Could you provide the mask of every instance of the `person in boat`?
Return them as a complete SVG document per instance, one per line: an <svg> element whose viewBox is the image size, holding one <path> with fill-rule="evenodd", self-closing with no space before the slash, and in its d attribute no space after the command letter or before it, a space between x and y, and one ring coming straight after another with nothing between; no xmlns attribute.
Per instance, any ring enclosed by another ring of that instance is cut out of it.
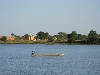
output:
<svg viewBox="0 0 100 75"><path fill-rule="evenodd" d="M32 55L36 52L32 51Z"/></svg>

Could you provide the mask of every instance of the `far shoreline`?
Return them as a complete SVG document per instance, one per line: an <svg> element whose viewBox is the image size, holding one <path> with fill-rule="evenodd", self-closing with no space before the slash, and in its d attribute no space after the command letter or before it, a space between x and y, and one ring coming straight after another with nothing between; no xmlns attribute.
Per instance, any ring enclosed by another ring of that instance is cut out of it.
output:
<svg viewBox="0 0 100 75"><path fill-rule="evenodd" d="M60 43L56 42L10 42L12 41L8 42L2 42L4 41L0 42L0 44L38 44L51 45L59 44L60 45L100 45L100 44L93 44L81 43L66 43L68 42L64 43L66 42L62 43L64 42L58 42Z"/></svg>

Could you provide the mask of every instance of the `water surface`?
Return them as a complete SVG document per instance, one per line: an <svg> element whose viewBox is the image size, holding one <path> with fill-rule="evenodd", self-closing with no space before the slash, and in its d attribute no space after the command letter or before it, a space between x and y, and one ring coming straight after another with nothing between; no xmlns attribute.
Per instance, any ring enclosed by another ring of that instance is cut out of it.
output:
<svg viewBox="0 0 100 75"><path fill-rule="evenodd" d="M100 75L100 45L41 45L23 44L0 44L0 75ZM63 53L68 52L68 54L62 57L45 56L39 57L33 57L30 55L32 50L36 52L34 53L49 53L47 54L56 53Z"/></svg>

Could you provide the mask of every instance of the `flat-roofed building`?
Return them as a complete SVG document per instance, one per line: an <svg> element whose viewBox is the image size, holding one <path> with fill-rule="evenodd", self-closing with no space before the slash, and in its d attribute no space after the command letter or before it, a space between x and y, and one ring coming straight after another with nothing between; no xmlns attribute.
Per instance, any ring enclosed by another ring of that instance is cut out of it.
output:
<svg viewBox="0 0 100 75"><path fill-rule="evenodd" d="M8 36L6 37L8 41L12 40L11 41L15 40L15 37L11 36Z"/></svg>
<svg viewBox="0 0 100 75"><path fill-rule="evenodd" d="M29 36L28 40L35 40L34 36L32 35L33 36Z"/></svg>
<svg viewBox="0 0 100 75"><path fill-rule="evenodd" d="M4 38L2 37L4 36L0 36L0 39Z"/></svg>

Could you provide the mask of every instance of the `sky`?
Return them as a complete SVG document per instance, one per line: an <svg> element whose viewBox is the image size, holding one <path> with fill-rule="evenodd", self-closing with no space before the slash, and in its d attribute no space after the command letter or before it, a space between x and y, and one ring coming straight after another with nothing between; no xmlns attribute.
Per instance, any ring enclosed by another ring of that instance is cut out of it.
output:
<svg viewBox="0 0 100 75"><path fill-rule="evenodd" d="M12 32L13 33L18 36L22 36L26 34L32 35L36 35L39 31L47 32L51 35L55 35L59 32L64 32L68 34L69 34L73 31L76 31L78 35L79 34L88 35L88 33L92 30L96 31L99 35L100 33L100 0L0 0L0 35L6 36L10 36Z"/></svg>

